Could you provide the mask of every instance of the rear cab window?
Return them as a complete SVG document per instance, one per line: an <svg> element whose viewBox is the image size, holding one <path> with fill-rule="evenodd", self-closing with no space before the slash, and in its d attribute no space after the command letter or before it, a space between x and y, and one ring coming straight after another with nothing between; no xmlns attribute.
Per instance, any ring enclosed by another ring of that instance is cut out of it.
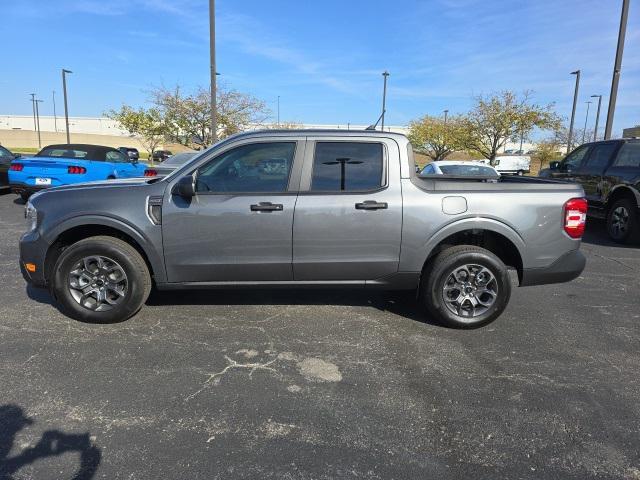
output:
<svg viewBox="0 0 640 480"><path fill-rule="evenodd" d="M315 142L310 192L362 192L379 190L386 185L386 175L384 149L383 144L378 142L332 141L319 141Z"/></svg>

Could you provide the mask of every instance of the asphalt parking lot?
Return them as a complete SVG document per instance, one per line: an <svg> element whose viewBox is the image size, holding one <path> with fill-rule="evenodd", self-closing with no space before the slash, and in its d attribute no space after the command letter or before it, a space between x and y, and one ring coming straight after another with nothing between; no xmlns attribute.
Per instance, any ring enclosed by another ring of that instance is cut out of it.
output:
<svg viewBox="0 0 640 480"><path fill-rule="evenodd" d="M410 294L356 291L221 291L154 293L143 311L127 322L110 325L81 324L58 313L46 291L27 290L17 267L17 241L23 229L23 207L8 193L0 201L0 479L90 479L228 478L291 479L363 478L379 479L612 478L640 479L640 248L624 248L609 242L600 222L590 222L583 247L589 259L585 274L570 284L515 289L507 312L497 322L476 331L449 330L429 321Z"/></svg>

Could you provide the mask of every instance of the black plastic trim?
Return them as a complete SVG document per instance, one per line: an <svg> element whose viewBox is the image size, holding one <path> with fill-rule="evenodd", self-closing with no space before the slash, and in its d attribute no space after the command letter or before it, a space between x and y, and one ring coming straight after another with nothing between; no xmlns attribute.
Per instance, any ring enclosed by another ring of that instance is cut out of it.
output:
<svg viewBox="0 0 640 480"><path fill-rule="evenodd" d="M580 250L573 250L563 255L548 267L542 268L532 268L523 270L522 279L520 286L527 286L567 282L573 280L579 276L585 268L586 262L586 258Z"/></svg>

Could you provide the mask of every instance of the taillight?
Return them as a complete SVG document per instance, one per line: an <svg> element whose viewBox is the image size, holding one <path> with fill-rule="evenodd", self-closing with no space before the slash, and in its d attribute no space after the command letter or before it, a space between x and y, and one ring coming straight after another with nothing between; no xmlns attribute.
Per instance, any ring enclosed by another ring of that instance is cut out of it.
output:
<svg viewBox="0 0 640 480"><path fill-rule="evenodd" d="M86 169L85 167L75 166L68 166L68 174L84 174L86 173Z"/></svg>
<svg viewBox="0 0 640 480"><path fill-rule="evenodd" d="M10 168L8 168L12 171L21 171L24 169L24 165L20 163L11 163Z"/></svg>
<svg viewBox="0 0 640 480"><path fill-rule="evenodd" d="M572 238L580 238L584 234L586 223L586 217L588 204L586 198L574 198L567 201L564 206L564 231Z"/></svg>
<svg viewBox="0 0 640 480"><path fill-rule="evenodd" d="M157 170L151 169L145 169L144 174L145 177L153 177L157 176L158 173Z"/></svg>

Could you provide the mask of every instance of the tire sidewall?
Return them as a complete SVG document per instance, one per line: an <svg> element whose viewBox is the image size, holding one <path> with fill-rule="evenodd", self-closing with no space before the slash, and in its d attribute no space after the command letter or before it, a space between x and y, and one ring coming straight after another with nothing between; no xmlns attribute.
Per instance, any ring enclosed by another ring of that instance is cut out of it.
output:
<svg viewBox="0 0 640 480"><path fill-rule="evenodd" d="M637 210L634 206L631 201L625 198L626 199L621 199L615 202L608 212L606 226L609 237L614 241L618 243L627 243L632 240L634 236L638 237L638 225ZM615 236L612 231L612 221L614 212L618 207L623 207L628 211L629 215L628 227L626 233L621 236Z"/></svg>
<svg viewBox="0 0 640 480"><path fill-rule="evenodd" d="M125 320L137 312L145 299L145 290L144 279L140 273L138 267L125 251L116 245L98 240L88 240L73 245L65 250L61 255L56 264L52 281L52 293L61 305L65 313L78 320L90 323L112 323ZM71 295L68 284L69 273L74 265L83 258L95 255L100 255L110 258L119 264L127 274L128 289L124 299L121 303L110 310L101 312L92 311L80 305Z"/></svg>
<svg viewBox="0 0 640 480"><path fill-rule="evenodd" d="M430 272L426 283L425 298L429 311L440 319L446 325L457 328L477 328L493 321L503 312L509 301L511 293L511 282L507 267L496 257L488 252L461 252L445 258L443 262L438 262ZM491 270L496 279L498 290L498 297L492 306L484 313L471 319L458 316L448 309L442 297L442 290L448 277L453 270L465 264L474 264L481 265Z"/></svg>

